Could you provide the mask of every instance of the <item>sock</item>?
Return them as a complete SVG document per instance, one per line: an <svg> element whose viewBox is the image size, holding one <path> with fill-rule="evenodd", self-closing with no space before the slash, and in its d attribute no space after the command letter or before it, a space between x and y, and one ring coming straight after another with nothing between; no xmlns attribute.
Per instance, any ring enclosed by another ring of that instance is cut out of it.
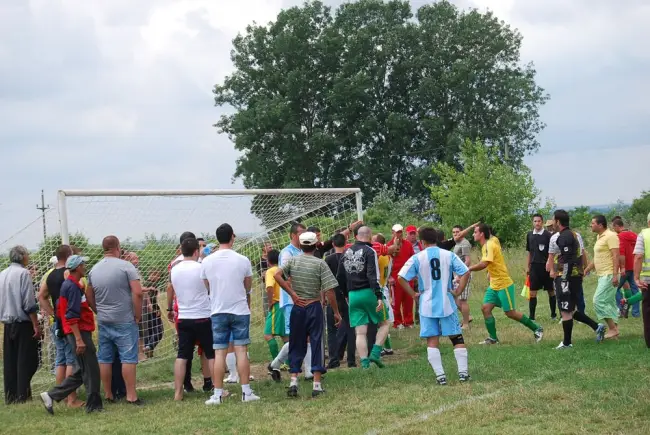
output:
<svg viewBox="0 0 650 435"><path fill-rule="evenodd" d="M556 317L557 302L556 297L555 295L549 297L549 305L552 317Z"/></svg>
<svg viewBox="0 0 650 435"><path fill-rule="evenodd" d="M278 344L275 338L273 338L267 342L271 355L272 359L274 359L278 356L279 350Z"/></svg>
<svg viewBox="0 0 650 435"><path fill-rule="evenodd" d="M272 362L271 365L274 369L279 369L282 363L286 362L289 352L289 343L285 343L276 357Z"/></svg>
<svg viewBox="0 0 650 435"><path fill-rule="evenodd" d="M320 391L322 390L322 387L320 382L313 381L313 390Z"/></svg>
<svg viewBox="0 0 650 435"><path fill-rule="evenodd" d="M436 377L440 377L445 375L443 366L442 365L441 355L438 348L427 347L428 360L434 371L436 375Z"/></svg>
<svg viewBox="0 0 650 435"><path fill-rule="evenodd" d="M594 331L598 328L598 324L592 319L585 314L579 311L577 311L573 313L573 319L577 321L587 325L593 329Z"/></svg>
<svg viewBox="0 0 650 435"><path fill-rule="evenodd" d="M390 335L388 335L386 339L384 348L387 349L391 349L392 351L392 343L390 337Z"/></svg>
<svg viewBox="0 0 650 435"><path fill-rule="evenodd" d="M498 340L497 336L496 327L496 321L494 317L489 317L485 319L485 323L487 331L488 331L489 337L495 340Z"/></svg>
<svg viewBox="0 0 650 435"><path fill-rule="evenodd" d="M298 381L297 374L292 374L291 377L290 386L298 386Z"/></svg>
<svg viewBox="0 0 650 435"><path fill-rule="evenodd" d="M562 324L564 333L564 338L563 343L565 346L569 346L571 344L572 336L573 323L573 319L569 319L571 320L563 320Z"/></svg>
<svg viewBox="0 0 650 435"><path fill-rule="evenodd" d="M630 305L634 305L634 304L643 300L643 293L642 291L638 291L638 292L627 299L628 304Z"/></svg>
<svg viewBox="0 0 650 435"><path fill-rule="evenodd" d="M381 345L374 344L376 345L373 345L370 355L373 359L380 359L381 355L382 347Z"/></svg>
<svg viewBox="0 0 650 435"><path fill-rule="evenodd" d="M304 362L304 372L306 376L311 375L312 373L312 356L311 345L309 342L307 346L307 351L305 355Z"/></svg>
<svg viewBox="0 0 650 435"><path fill-rule="evenodd" d="M360 360L362 369L363 368L369 368L370 366L370 360L367 358L361 358Z"/></svg>
<svg viewBox="0 0 650 435"><path fill-rule="evenodd" d="M238 375L236 365L236 356L234 352L230 353L228 353L226 357L226 364L229 371L229 378L234 379L238 378Z"/></svg>
<svg viewBox="0 0 650 435"><path fill-rule="evenodd" d="M528 317L524 315L522 315L522 319L520 320L520 324L521 323L533 331L535 331L540 328L538 324L537 324Z"/></svg>
<svg viewBox="0 0 650 435"><path fill-rule="evenodd" d="M529 301L529 314L530 319L535 319L536 310L537 302L537 297L531 297Z"/></svg>
<svg viewBox="0 0 650 435"><path fill-rule="evenodd" d="M251 388L249 384L243 384L241 385L242 389L242 392L247 396L252 394L252 392Z"/></svg>
<svg viewBox="0 0 650 435"><path fill-rule="evenodd" d="M214 388L214 396L222 396L223 394L223 389L218 388Z"/></svg>
<svg viewBox="0 0 650 435"><path fill-rule="evenodd" d="M455 348L454 351L455 358L457 362L458 368L458 374L468 374L468 353L467 348Z"/></svg>
<svg viewBox="0 0 650 435"><path fill-rule="evenodd" d="M211 385L212 383L212 379L209 377L204 377L204 386Z"/></svg>

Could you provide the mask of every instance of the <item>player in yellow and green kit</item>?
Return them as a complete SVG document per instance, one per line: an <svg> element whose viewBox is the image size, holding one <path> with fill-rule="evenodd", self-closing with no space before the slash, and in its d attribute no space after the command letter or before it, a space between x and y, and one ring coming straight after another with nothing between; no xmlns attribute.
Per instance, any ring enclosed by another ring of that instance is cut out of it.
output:
<svg viewBox="0 0 650 435"><path fill-rule="evenodd" d="M272 250L267 253L267 260L269 268L265 274L265 285L267 293L267 299L269 307L264 330L264 338L268 344L272 359L276 358L279 352L278 344L275 337L281 337L284 343L288 342L288 337L285 332L285 322L284 311L280 307L280 286L276 281L274 275L278 271L279 251ZM280 372L272 369L269 364L268 370L274 380L280 381Z"/></svg>
<svg viewBox="0 0 650 435"><path fill-rule="evenodd" d="M382 290L384 305L383 316L382 320L388 320L391 325L394 321L394 317L392 307L392 301L390 297L390 292L388 286L388 277L390 276L392 264L392 257L389 255L378 255L379 276L380 274L379 283ZM391 341L390 334L387 335L384 347L381 352L381 356L392 355L394 354ZM383 245L386 243L385 237L380 233L373 236L372 241L374 243L379 243Z"/></svg>
<svg viewBox="0 0 650 435"><path fill-rule="evenodd" d="M490 227L483 222L474 228L474 239L482 245L482 258L481 262L468 268L473 272L482 270L487 268L490 279L490 285L484 297L482 309L489 337L480 344L495 344L499 343L496 331L496 323L492 313L494 307L502 308L506 316L521 323L533 331L537 343L543 338L543 328L528 317L515 310L515 290L514 283L509 275L498 238L492 234Z"/></svg>

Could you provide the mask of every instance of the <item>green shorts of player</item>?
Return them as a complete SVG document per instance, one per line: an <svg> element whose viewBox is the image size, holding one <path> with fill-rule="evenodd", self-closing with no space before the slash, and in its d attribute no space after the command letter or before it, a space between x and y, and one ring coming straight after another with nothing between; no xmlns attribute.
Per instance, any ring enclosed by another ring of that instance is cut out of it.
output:
<svg viewBox="0 0 650 435"><path fill-rule="evenodd" d="M512 284L505 289L495 290L489 287L484 295L483 304L491 304L502 309L505 312L511 311L516 309L515 300L515 286L516 285Z"/></svg>
<svg viewBox="0 0 650 435"><path fill-rule="evenodd" d="M374 291L370 288L358 290L350 291L348 295L349 301L349 308L350 326L354 327L366 325L370 323L379 324L385 321L388 317L388 313L385 305L384 304L383 309L377 312L378 299Z"/></svg>

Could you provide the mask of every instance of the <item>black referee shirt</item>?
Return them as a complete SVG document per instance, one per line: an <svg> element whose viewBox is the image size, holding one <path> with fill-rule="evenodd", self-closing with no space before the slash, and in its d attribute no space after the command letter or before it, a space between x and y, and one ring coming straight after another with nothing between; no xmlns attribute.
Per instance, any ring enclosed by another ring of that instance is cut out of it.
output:
<svg viewBox="0 0 650 435"><path fill-rule="evenodd" d="M551 233L544 229L541 234L536 234L532 231L528 232L527 239L526 250L531 253L531 264L545 264L548 259L549 246L551 237Z"/></svg>

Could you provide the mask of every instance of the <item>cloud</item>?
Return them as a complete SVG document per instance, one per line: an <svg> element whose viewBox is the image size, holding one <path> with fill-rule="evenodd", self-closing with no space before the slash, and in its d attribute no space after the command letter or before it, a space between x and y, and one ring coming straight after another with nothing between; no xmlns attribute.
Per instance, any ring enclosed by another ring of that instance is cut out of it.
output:
<svg viewBox="0 0 650 435"><path fill-rule="evenodd" d="M213 107L212 86L233 70L229 56L232 38L252 22L266 23L274 19L281 8L302 4L302 0L245 0L216 2L209 0L60 0L29 0L0 3L0 140L1 212L0 242L39 216L34 206L43 187L50 205L56 206L56 191L61 188L123 188L162 189L242 187L240 183L230 183L238 154L226 136L218 135L212 125L226 109ZM632 199L645 186L640 156L649 156L650 144L642 128L650 112L642 96L650 94L650 86L644 74L650 68L650 54L640 46L640 41L650 40L650 7L641 0L620 2L580 0L459 0L454 3L464 7L489 8L523 34L522 60L535 62L539 82L553 97L541 113L548 127L540 136L542 151L526 159L543 193L562 204L602 203ZM42 230L38 221L21 236L26 244L36 244ZM567 163L578 182L567 190L563 176ZM57 231L56 210L49 214L48 231ZM595 183L606 174L622 183ZM154 231L176 231L173 221ZM240 216L248 215L245 204L235 207ZM412 0L415 9L427 1ZM220 218L210 216L210 226ZM325 1L335 7L341 1Z"/></svg>

